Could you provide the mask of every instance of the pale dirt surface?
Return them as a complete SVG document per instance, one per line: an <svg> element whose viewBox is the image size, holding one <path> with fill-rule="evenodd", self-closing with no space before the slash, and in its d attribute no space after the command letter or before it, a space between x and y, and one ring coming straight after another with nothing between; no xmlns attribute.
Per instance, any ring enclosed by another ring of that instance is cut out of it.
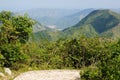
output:
<svg viewBox="0 0 120 80"><path fill-rule="evenodd" d="M80 80L80 74L79 76L80 70L41 70L39 71L29 71L21 74L14 79L15 80Z"/></svg>

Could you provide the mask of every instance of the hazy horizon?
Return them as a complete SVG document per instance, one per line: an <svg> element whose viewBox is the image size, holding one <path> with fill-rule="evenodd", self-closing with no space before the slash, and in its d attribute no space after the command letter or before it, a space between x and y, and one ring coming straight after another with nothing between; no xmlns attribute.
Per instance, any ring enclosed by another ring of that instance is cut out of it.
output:
<svg viewBox="0 0 120 80"><path fill-rule="evenodd" d="M68 0L30 0L32 1L28 0L24 0L26 1L21 0L17 1L18 0L14 1L16 0L0 0L0 11L4 10L15 11L27 10L29 9L42 8L57 9L83 9L90 8L94 8L98 9L99 8L109 9L113 8L111 9L116 9L120 8L120 4L119 6L120 1L116 1L110 0L109 1L105 0L98 0L100 1L96 0L88 0L90 1L86 0L82 1L84 0L76 0L72 1Z"/></svg>

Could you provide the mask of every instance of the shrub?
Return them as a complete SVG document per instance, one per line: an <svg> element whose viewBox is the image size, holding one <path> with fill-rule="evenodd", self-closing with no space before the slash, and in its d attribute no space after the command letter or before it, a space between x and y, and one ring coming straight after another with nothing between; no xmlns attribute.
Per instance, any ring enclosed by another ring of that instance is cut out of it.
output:
<svg viewBox="0 0 120 80"><path fill-rule="evenodd" d="M8 45L4 45L0 47L1 53L4 58L3 60L5 68L6 67L10 67L16 62L20 62L24 61L27 57L27 55L23 53L20 45L6 44Z"/></svg>
<svg viewBox="0 0 120 80"><path fill-rule="evenodd" d="M101 76L99 73L99 69L98 68L94 66L90 66L90 67L85 68L81 71L80 76L81 74L81 80L100 80L100 76Z"/></svg>

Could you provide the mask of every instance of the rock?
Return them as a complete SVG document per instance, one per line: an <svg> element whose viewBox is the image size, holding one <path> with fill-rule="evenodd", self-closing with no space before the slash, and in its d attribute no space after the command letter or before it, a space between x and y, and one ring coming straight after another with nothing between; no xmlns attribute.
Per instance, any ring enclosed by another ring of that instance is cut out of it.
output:
<svg viewBox="0 0 120 80"><path fill-rule="evenodd" d="M8 68L4 68L5 73L10 76L12 75L12 73L10 69Z"/></svg>
<svg viewBox="0 0 120 80"><path fill-rule="evenodd" d="M5 76L1 71L0 73L0 77L5 77Z"/></svg>

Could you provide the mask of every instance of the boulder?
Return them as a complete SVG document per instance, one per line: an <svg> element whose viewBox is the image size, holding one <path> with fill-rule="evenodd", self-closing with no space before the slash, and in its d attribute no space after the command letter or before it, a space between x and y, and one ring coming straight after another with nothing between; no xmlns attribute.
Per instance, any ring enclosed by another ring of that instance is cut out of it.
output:
<svg viewBox="0 0 120 80"><path fill-rule="evenodd" d="M10 76L12 75L12 71L8 68L4 68L5 73Z"/></svg>

